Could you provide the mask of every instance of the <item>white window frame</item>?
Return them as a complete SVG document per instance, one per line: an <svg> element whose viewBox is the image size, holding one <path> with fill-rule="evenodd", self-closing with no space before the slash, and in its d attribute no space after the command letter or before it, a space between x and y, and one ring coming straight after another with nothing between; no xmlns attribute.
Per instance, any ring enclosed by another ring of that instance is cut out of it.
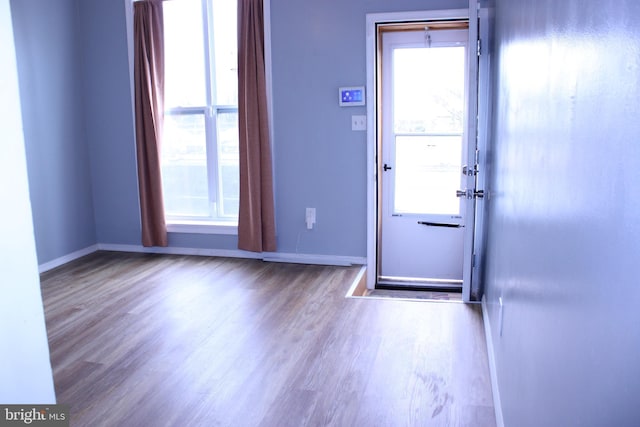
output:
<svg viewBox="0 0 640 427"><path fill-rule="evenodd" d="M212 33L213 23L213 17L211 5L209 0L201 0L203 15L203 31L204 35L203 46L205 54L204 62L206 79L206 105L185 107L173 107L165 110L165 116L172 115L203 115L205 124L208 188L210 208L213 215L208 218L199 218L191 216L164 215L168 231L182 233L221 234L237 234L237 217L223 215L222 182L219 178L219 166L217 132L217 116L221 113L238 113L238 105L231 105L215 104L216 95L214 62L215 56Z"/></svg>

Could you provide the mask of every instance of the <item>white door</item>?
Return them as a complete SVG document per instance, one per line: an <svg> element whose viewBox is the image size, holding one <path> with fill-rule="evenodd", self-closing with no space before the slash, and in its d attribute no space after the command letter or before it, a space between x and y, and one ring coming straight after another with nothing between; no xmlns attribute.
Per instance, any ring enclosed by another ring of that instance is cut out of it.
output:
<svg viewBox="0 0 640 427"><path fill-rule="evenodd" d="M468 29L453 29L430 27L427 22L424 30L398 30L382 32L381 67L381 111L379 127L381 131L379 185L378 284L427 284L431 286L462 287L466 232L473 232L473 218L469 219L469 203L475 203L465 190L462 198L459 190L468 188L471 175L465 166L475 151L475 133L469 135L468 107L469 103Z"/></svg>

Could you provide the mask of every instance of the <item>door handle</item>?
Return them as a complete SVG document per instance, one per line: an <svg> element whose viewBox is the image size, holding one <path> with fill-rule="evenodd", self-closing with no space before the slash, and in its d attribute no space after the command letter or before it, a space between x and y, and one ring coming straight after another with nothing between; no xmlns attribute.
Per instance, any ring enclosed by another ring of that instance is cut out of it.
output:
<svg viewBox="0 0 640 427"><path fill-rule="evenodd" d="M463 225L450 223L438 223L423 221L418 221L419 226L420 225L431 226L440 227L455 228L459 228L464 227Z"/></svg>
<svg viewBox="0 0 640 427"><path fill-rule="evenodd" d="M385 163L383 167L383 170L386 171L390 170L393 168L389 166Z"/></svg>

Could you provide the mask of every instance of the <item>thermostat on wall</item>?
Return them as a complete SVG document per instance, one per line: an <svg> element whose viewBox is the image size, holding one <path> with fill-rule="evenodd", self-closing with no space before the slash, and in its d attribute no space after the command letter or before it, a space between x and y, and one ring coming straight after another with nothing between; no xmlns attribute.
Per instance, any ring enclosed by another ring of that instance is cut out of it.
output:
<svg viewBox="0 0 640 427"><path fill-rule="evenodd" d="M357 87L343 87L339 88L339 106L361 106L365 105L365 86L359 86Z"/></svg>

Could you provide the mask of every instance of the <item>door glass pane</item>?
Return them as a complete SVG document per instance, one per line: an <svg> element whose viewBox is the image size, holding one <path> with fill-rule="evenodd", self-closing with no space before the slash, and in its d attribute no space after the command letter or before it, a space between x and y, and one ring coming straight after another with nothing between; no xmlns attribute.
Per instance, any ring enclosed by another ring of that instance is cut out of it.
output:
<svg viewBox="0 0 640 427"><path fill-rule="evenodd" d="M465 46L430 48L398 48L393 50L393 125L395 133L395 164L394 213L405 214L425 214L460 215L460 200L456 196L456 190L460 189L462 178L461 172L463 151L464 104L465 84L464 80Z"/></svg>
<svg viewBox="0 0 640 427"><path fill-rule="evenodd" d="M167 109L175 107L201 106L206 105L205 60L204 37L202 6L201 0L163 1L164 23L165 82L165 95L164 102Z"/></svg>
<svg viewBox="0 0 640 427"><path fill-rule="evenodd" d="M165 211L166 216L199 216L206 217L210 215L210 210L208 193L205 121L204 114L192 114L170 115L165 115L162 148L162 177Z"/></svg>
<svg viewBox="0 0 640 427"><path fill-rule="evenodd" d="M395 172L394 213L401 214L433 214L460 215L460 201L456 196L456 192L459 188L461 181L461 161L462 139L461 135L447 136L396 136L395 143Z"/></svg>
<svg viewBox="0 0 640 427"><path fill-rule="evenodd" d="M234 112L218 112L217 117L219 172L220 191L221 197L221 215L237 217L239 204L239 150L238 115L235 110Z"/></svg>
<svg viewBox="0 0 640 427"><path fill-rule="evenodd" d="M464 113L464 90L465 46L422 48L401 48L393 50L393 103L394 129L396 133L462 133Z"/></svg>

